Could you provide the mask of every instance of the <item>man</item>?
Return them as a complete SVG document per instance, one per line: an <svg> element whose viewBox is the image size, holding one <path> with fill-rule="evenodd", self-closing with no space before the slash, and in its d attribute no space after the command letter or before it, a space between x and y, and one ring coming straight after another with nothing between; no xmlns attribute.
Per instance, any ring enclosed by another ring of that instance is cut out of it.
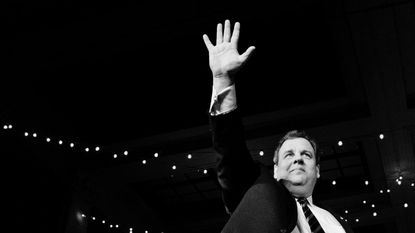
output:
<svg viewBox="0 0 415 233"><path fill-rule="evenodd" d="M212 44L207 35L202 36L209 53L209 63L213 78L212 100L210 107L210 118L214 147L218 154L219 160L217 168L218 180L222 188L223 198L227 212L232 215L221 232L241 232L245 233L254 232L273 232L318 233L322 232L331 233L347 233L352 232L345 222L332 213L313 204L312 193L317 180L320 176L317 152L317 144L306 133L299 131L289 131L280 141L274 154L274 176L272 176L264 166L254 161L248 151L244 137L240 114L238 110L235 89L235 73L244 65L255 49L254 45L250 47L243 53L239 55L237 48L240 30L240 24L236 22L232 33L230 22L226 20L223 28L221 23L217 24L216 45Z"/></svg>

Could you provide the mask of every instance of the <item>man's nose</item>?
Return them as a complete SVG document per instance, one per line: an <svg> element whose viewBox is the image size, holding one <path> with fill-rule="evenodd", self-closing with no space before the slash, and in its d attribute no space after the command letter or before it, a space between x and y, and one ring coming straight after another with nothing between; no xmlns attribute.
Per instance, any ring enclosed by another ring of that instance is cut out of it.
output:
<svg viewBox="0 0 415 233"><path fill-rule="evenodd" d="M294 164L298 164L297 163L301 165L304 164L304 161L301 155L300 154L296 154L294 158Z"/></svg>

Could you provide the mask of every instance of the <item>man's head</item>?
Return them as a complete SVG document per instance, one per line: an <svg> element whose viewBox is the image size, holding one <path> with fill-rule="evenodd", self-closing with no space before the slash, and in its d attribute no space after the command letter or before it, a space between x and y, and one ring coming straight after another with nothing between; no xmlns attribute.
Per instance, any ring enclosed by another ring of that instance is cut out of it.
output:
<svg viewBox="0 0 415 233"><path fill-rule="evenodd" d="M279 181L283 181L283 183L293 196L298 197L307 197L312 194L316 181L320 177L319 168L319 157L317 153L317 142L303 131L294 130L289 132L279 141L274 154L274 178Z"/></svg>

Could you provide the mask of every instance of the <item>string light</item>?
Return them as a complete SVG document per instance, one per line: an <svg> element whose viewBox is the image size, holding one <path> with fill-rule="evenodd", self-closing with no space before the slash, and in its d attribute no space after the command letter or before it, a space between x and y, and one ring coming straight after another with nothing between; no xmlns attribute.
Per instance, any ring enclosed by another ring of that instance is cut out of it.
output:
<svg viewBox="0 0 415 233"><path fill-rule="evenodd" d="M84 149L86 150L84 151L89 152L89 148L88 147Z"/></svg>
<svg viewBox="0 0 415 233"><path fill-rule="evenodd" d="M334 179L332 182L332 185L336 185L336 181Z"/></svg>
<svg viewBox="0 0 415 233"><path fill-rule="evenodd" d="M376 217L377 216L377 212L373 212L373 216Z"/></svg>
<svg viewBox="0 0 415 233"><path fill-rule="evenodd" d="M9 129L12 129L13 127L10 123L8 126Z"/></svg>
<svg viewBox="0 0 415 233"><path fill-rule="evenodd" d="M70 143L70 147L73 148L74 147L74 143Z"/></svg>
<svg viewBox="0 0 415 233"><path fill-rule="evenodd" d="M98 151L96 152L100 151L100 147L96 146L98 147L95 147L95 151Z"/></svg>
<svg viewBox="0 0 415 233"><path fill-rule="evenodd" d="M203 172L205 174L207 174L207 170L205 168Z"/></svg>
<svg viewBox="0 0 415 233"><path fill-rule="evenodd" d="M113 157L115 160L117 158L117 154L114 154Z"/></svg>
<svg viewBox="0 0 415 233"><path fill-rule="evenodd" d="M7 127L9 126L5 125L3 127L5 130L9 128Z"/></svg>
<svg viewBox="0 0 415 233"><path fill-rule="evenodd" d="M61 141L60 139L58 143L60 144L58 145L60 145L64 144L63 143L62 139Z"/></svg>
<svg viewBox="0 0 415 233"><path fill-rule="evenodd" d="M156 158L160 155L157 153L158 152L154 153L154 157Z"/></svg>
<svg viewBox="0 0 415 233"><path fill-rule="evenodd" d="M33 136L35 139L37 137L37 133L33 133L32 137Z"/></svg>
<svg viewBox="0 0 415 233"><path fill-rule="evenodd" d="M338 141L338 146L342 146L343 144L343 142L342 141Z"/></svg>
<svg viewBox="0 0 415 233"><path fill-rule="evenodd" d="M188 154L187 158L190 159L192 158L192 155L190 154Z"/></svg>
<svg viewBox="0 0 415 233"><path fill-rule="evenodd" d="M404 203L404 208L407 208L408 207L408 203Z"/></svg>
<svg viewBox="0 0 415 233"><path fill-rule="evenodd" d="M379 139L382 140L384 139L384 134L379 134Z"/></svg>
<svg viewBox="0 0 415 233"><path fill-rule="evenodd" d="M177 166L176 168L176 165L173 165L172 168L174 170L176 170Z"/></svg>
<svg viewBox="0 0 415 233"><path fill-rule="evenodd" d="M148 162L146 160L142 160L142 164L146 164Z"/></svg>
<svg viewBox="0 0 415 233"><path fill-rule="evenodd" d="M365 182L366 187L368 184L369 186L369 181L367 179Z"/></svg>
<svg viewBox="0 0 415 233"><path fill-rule="evenodd" d="M128 151L126 149L123 154L126 156L128 155Z"/></svg>
<svg viewBox="0 0 415 233"><path fill-rule="evenodd" d="M23 134L27 137L29 134L30 133L26 132Z"/></svg>
<svg viewBox="0 0 415 233"><path fill-rule="evenodd" d="M46 138L46 142L50 142L52 140L49 138L50 137Z"/></svg>
<svg viewBox="0 0 415 233"><path fill-rule="evenodd" d="M264 154L265 153L261 150L259 153L260 156L263 156Z"/></svg>

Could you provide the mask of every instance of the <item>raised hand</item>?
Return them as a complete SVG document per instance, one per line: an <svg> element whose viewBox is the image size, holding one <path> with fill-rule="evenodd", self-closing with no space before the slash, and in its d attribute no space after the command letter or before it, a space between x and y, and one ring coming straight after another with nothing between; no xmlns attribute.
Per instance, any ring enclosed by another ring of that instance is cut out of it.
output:
<svg viewBox="0 0 415 233"><path fill-rule="evenodd" d="M240 32L240 25L237 21L234 26L233 32L231 35L231 25L229 20L225 20L224 29L222 29L222 25L220 22L217 26L216 41L216 45L213 45L206 34L203 35L203 39L207 48L209 52L209 62L210 68L212 72L213 78L213 83L217 91L219 91L224 88L225 88L233 83L233 74L242 67L256 47L250 46L243 54L239 54L237 50L238 41Z"/></svg>

